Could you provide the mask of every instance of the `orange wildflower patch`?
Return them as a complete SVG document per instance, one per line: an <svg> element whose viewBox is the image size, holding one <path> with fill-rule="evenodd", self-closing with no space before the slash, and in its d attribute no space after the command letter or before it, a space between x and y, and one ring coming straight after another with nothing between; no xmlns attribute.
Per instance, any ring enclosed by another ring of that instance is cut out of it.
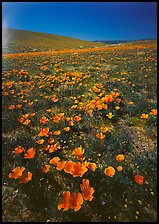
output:
<svg viewBox="0 0 159 224"><path fill-rule="evenodd" d="M126 157L122 154L118 154L116 157L116 160L119 162L123 162L125 158Z"/></svg>
<svg viewBox="0 0 159 224"><path fill-rule="evenodd" d="M13 152L15 154L20 154L24 151L24 147L20 146L19 146L15 148Z"/></svg>
<svg viewBox="0 0 159 224"><path fill-rule="evenodd" d="M107 167L109 168L105 168L104 172L107 176L112 177L115 175L115 169L111 166Z"/></svg>
<svg viewBox="0 0 159 224"><path fill-rule="evenodd" d="M35 157L36 151L34 148L30 148L30 150L29 148L25 154L24 153L24 158L27 159L33 159Z"/></svg>
<svg viewBox="0 0 159 224"><path fill-rule="evenodd" d="M14 168L10 174L9 173L9 178L17 179L21 177L23 172L25 169L25 167L21 166L23 167L17 166L19 167Z"/></svg>
<svg viewBox="0 0 159 224"><path fill-rule="evenodd" d="M144 183L144 179L143 176L139 175L135 175L135 182L139 184L140 185L142 185Z"/></svg>

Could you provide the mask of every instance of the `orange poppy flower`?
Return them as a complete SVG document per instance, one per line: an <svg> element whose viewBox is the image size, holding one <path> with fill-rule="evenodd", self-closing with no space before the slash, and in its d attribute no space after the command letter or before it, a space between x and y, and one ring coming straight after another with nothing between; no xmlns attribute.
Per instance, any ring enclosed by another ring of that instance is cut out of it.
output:
<svg viewBox="0 0 159 224"><path fill-rule="evenodd" d="M16 106L13 105L9 106L9 108L10 110L16 108L14 107Z"/></svg>
<svg viewBox="0 0 159 224"><path fill-rule="evenodd" d="M148 114L142 114L141 117L143 119L147 119L148 118Z"/></svg>
<svg viewBox="0 0 159 224"><path fill-rule="evenodd" d="M9 178L12 178L17 179L21 177L23 172L25 169L25 167L21 166L23 167L17 166L19 167L14 168L10 174L9 173Z"/></svg>
<svg viewBox="0 0 159 224"><path fill-rule="evenodd" d="M74 149L73 153L75 156L82 157L85 151L86 150L82 149L81 145L80 147Z"/></svg>
<svg viewBox="0 0 159 224"><path fill-rule="evenodd" d="M36 151L34 148L30 148L30 150L29 148L25 154L24 153L24 158L27 159L33 159L35 157Z"/></svg>
<svg viewBox="0 0 159 224"><path fill-rule="evenodd" d="M23 116L25 119L29 117L29 114L24 114Z"/></svg>
<svg viewBox="0 0 159 224"><path fill-rule="evenodd" d="M72 161L67 161L65 165L64 170L66 173L71 173L73 171L74 167L74 162Z"/></svg>
<svg viewBox="0 0 159 224"><path fill-rule="evenodd" d="M42 172L47 173L49 172L50 166L51 165L43 165L42 169L41 170Z"/></svg>
<svg viewBox="0 0 159 224"><path fill-rule="evenodd" d="M82 191L88 188L89 186L89 180L87 179L83 179L82 182L82 184L80 184L81 191Z"/></svg>
<svg viewBox="0 0 159 224"><path fill-rule="evenodd" d="M58 210L64 209L63 210L63 211L67 211L69 208L70 193L69 191L64 191L63 194L63 199L58 202Z"/></svg>
<svg viewBox="0 0 159 224"><path fill-rule="evenodd" d="M40 137L45 136L47 136L48 138L49 128L45 128L41 130L39 134Z"/></svg>
<svg viewBox="0 0 159 224"><path fill-rule="evenodd" d="M67 161L61 161L57 163L56 169L61 171L62 170L64 169L66 162Z"/></svg>
<svg viewBox="0 0 159 224"><path fill-rule="evenodd" d="M88 170L85 164L81 164L80 162L77 162L73 164L74 166L74 168L71 172L71 173L73 176L74 177L78 177L78 176L82 177L84 173Z"/></svg>
<svg viewBox="0 0 159 224"><path fill-rule="evenodd" d="M23 117L22 117L17 120L21 123L23 123L24 119Z"/></svg>
<svg viewBox="0 0 159 224"><path fill-rule="evenodd" d="M45 152L46 151L50 148L50 145L45 145L44 148Z"/></svg>
<svg viewBox="0 0 159 224"><path fill-rule="evenodd" d="M43 144L44 143L44 139L41 139L36 142L39 144Z"/></svg>
<svg viewBox="0 0 159 224"><path fill-rule="evenodd" d="M140 185L142 185L144 182L144 178L140 175L135 175L135 182L139 184Z"/></svg>
<svg viewBox="0 0 159 224"><path fill-rule="evenodd" d="M120 98L116 98L116 102L119 103L121 102L121 99Z"/></svg>
<svg viewBox="0 0 159 224"><path fill-rule="evenodd" d="M157 115L157 109L152 109L150 113L150 114L155 115Z"/></svg>
<svg viewBox="0 0 159 224"><path fill-rule="evenodd" d="M25 125L27 125L32 121L28 119L24 122L22 123Z"/></svg>
<svg viewBox="0 0 159 224"><path fill-rule="evenodd" d="M70 127L65 127L64 129L67 133L70 129Z"/></svg>
<svg viewBox="0 0 159 224"><path fill-rule="evenodd" d="M53 144L54 142L54 138L49 138L48 141L49 144Z"/></svg>
<svg viewBox="0 0 159 224"><path fill-rule="evenodd" d="M127 105L133 105L135 103L131 101L127 103L129 104Z"/></svg>
<svg viewBox="0 0 159 224"><path fill-rule="evenodd" d="M98 105L96 106L98 110L102 110L103 106L102 108L102 105Z"/></svg>
<svg viewBox="0 0 159 224"><path fill-rule="evenodd" d="M91 116L93 112L93 110L88 110L87 113Z"/></svg>
<svg viewBox="0 0 159 224"><path fill-rule="evenodd" d="M59 113L58 116L62 118L64 117L64 113Z"/></svg>
<svg viewBox="0 0 159 224"><path fill-rule="evenodd" d="M49 149L49 153L53 153L53 152L57 151L57 143L55 144L50 146Z"/></svg>
<svg viewBox="0 0 159 224"><path fill-rule="evenodd" d="M60 135L61 133L61 131L60 130L56 130L53 134L54 135Z"/></svg>
<svg viewBox="0 0 159 224"><path fill-rule="evenodd" d="M118 106L116 106L115 109L118 110L121 108Z"/></svg>
<svg viewBox="0 0 159 224"><path fill-rule="evenodd" d="M84 191L83 189L82 195L85 200L92 201L93 197L94 189L91 187L86 188Z"/></svg>
<svg viewBox="0 0 159 224"><path fill-rule="evenodd" d="M60 158L58 157L54 157L54 158L50 160L50 164L57 165L60 160Z"/></svg>
<svg viewBox="0 0 159 224"><path fill-rule="evenodd" d="M32 116L32 117L36 115L35 113L31 113L30 116Z"/></svg>
<svg viewBox="0 0 159 224"><path fill-rule="evenodd" d="M83 198L81 193L77 193L75 192L73 193L72 193L69 200L70 208L74 209L74 211L78 211L81 207L81 206L83 203Z"/></svg>
<svg viewBox="0 0 159 224"><path fill-rule="evenodd" d="M102 130L100 130L104 133L105 133L109 130L108 129L107 127L102 127Z"/></svg>
<svg viewBox="0 0 159 224"><path fill-rule="evenodd" d="M67 122L70 121L71 118L69 117L67 117L65 118Z"/></svg>
<svg viewBox="0 0 159 224"><path fill-rule="evenodd" d="M104 142L104 137L106 136L102 134L104 133L100 133L95 135L97 136L95 137L100 138L98 139L102 142Z"/></svg>
<svg viewBox="0 0 159 224"><path fill-rule="evenodd" d="M55 116L53 119L55 123L60 123L58 122L62 119L61 118L60 116Z"/></svg>
<svg viewBox="0 0 159 224"><path fill-rule="evenodd" d="M46 124L48 121L48 119L44 116L40 118L40 123L42 124Z"/></svg>
<svg viewBox="0 0 159 224"><path fill-rule="evenodd" d="M24 171L21 177L20 178L19 184L20 183L28 183L32 178L32 174L33 173Z"/></svg>
<svg viewBox="0 0 159 224"><path fill-rule="evenodd" d="M106 116L110 119L112 119L113 115L114 116L110 111Z"/></svg>
<svg viewBox="0 0 159 224"><path fill-rule="evenodd" d="M55 94L54 96L53 94L52 98L53 102L57 102L58 100Z"/></svg>
<svg viewBox="0 0 159 224"><path fill-rule="evenodd" d="M69 120L71 121L68 121L68 123L71 127L72 126L74 125L73 121Z"/></svg>
<svg viewBox="0 0 159 224"><path fill-rule="evenodd" d="M116 157L116 160L119 162L123 162L125 158L126 157L122 154L118 154Z"/></svg>
<svg viewBox="0 0 159 224"><path fill-rule="evenodd" d="M109 168L105 168L104 172L107 176L112 177L115 175L115 169L111 166L107 167Z"/></svg>
<svg viewBox="0 0 159 224"><path fill-rule="evenodd" d="M20 154L24 151L24 147L20 146L19 146L15 148L13 152L15 154Z"/></svg>
<svg viewBox="0 0 159 224"><path fill-rule="evenodd" d="M123 170L122 166L118 166L117 169L118 173L119 172Z"/></svg>
<svg viewBox="0 0 159 224"><path fill-rule="evenodd" d="M77 122L81 120L81 117L80 116L76 116L72 119L75 119L73 120Z"/></svg>
<svg viewBox="0 0 159 224"><path fill-rule="evenodd" d="M88 168L92 170L93 171L95 171L97 167L98 166L94 163L89 162Z"/></svg>
<svg viewBox="0 0 159 224"><path fill-rule="evenodd" d="M16 106L19 110L22 106L22 104L19 104Z"/></svg>

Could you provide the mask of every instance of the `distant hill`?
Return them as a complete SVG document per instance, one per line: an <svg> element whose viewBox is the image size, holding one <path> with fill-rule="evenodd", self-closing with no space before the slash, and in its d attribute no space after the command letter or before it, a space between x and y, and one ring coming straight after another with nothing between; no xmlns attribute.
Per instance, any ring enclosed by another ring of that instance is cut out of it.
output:
<svg viewBox="0 0 159 224"><path fill-rule="evenodd" d="M99 40L93 41L91 42L99 43L108 44L106 45L113 44L126 43L135 44L139 44L144 43L142 44L147 44L155 42L157 42L157 39L153 38L151 38L149 39L132 40Z"/></svg>
<svg viewBox="0 0 159 224"><path fill-rule="evenodd" d="M105 44L99 43L95 43L78 39L64 36L57 35L38 32L35 32L23 30L19 30L8 28L2 28L2 48L3 52L10 52L8 53L31 51L46 51L50 50L71 49L81 48L92 47L99 47L104 45Z"/></svg>
<svg viewBox="0 0 159 224"><path fill-rule="evenodd" d="M132 41L120 40L103 40L99 41L98 40L94 41L91 41L97 43L110 44L116 44L121 43L130 42Z"/></svg>

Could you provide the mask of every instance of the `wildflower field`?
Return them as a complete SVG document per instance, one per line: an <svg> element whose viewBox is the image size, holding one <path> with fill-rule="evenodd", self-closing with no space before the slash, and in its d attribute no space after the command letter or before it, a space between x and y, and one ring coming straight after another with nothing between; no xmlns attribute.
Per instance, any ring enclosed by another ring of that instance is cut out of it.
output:
<svg viewBox="0 0 159 224"><path fill-rule="evenodd" d="M27 52L23 53L3 54L2 61L2 216L3 222L13 222L17 221L32 222L94 222L109 221L148 222L157 221L157 43L152 41L135 43L73 50L63 50L51 52Z"/></svg>

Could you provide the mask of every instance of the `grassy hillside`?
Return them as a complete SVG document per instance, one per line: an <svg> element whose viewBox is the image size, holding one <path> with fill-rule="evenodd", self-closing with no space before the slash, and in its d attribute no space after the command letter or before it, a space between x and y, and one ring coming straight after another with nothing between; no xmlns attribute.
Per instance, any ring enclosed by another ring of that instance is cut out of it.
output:
<svg viewBox="0 0 159 224"><path fill-rule="evenodd" d="M93 47L102 46L105 44L98 43L94 43L87 41L77 39L68 37L50 34L21 30L12 29L8 28L4 28L3 27L2 32L3 52L6 48L8 53L13 53L14 49L14 47L18 46L20 52L21 50L26 51L31 51L35 50L34 47L38 50L51 50L68 49L79 48L81 45L83 48L88 47Z"/></svg>

